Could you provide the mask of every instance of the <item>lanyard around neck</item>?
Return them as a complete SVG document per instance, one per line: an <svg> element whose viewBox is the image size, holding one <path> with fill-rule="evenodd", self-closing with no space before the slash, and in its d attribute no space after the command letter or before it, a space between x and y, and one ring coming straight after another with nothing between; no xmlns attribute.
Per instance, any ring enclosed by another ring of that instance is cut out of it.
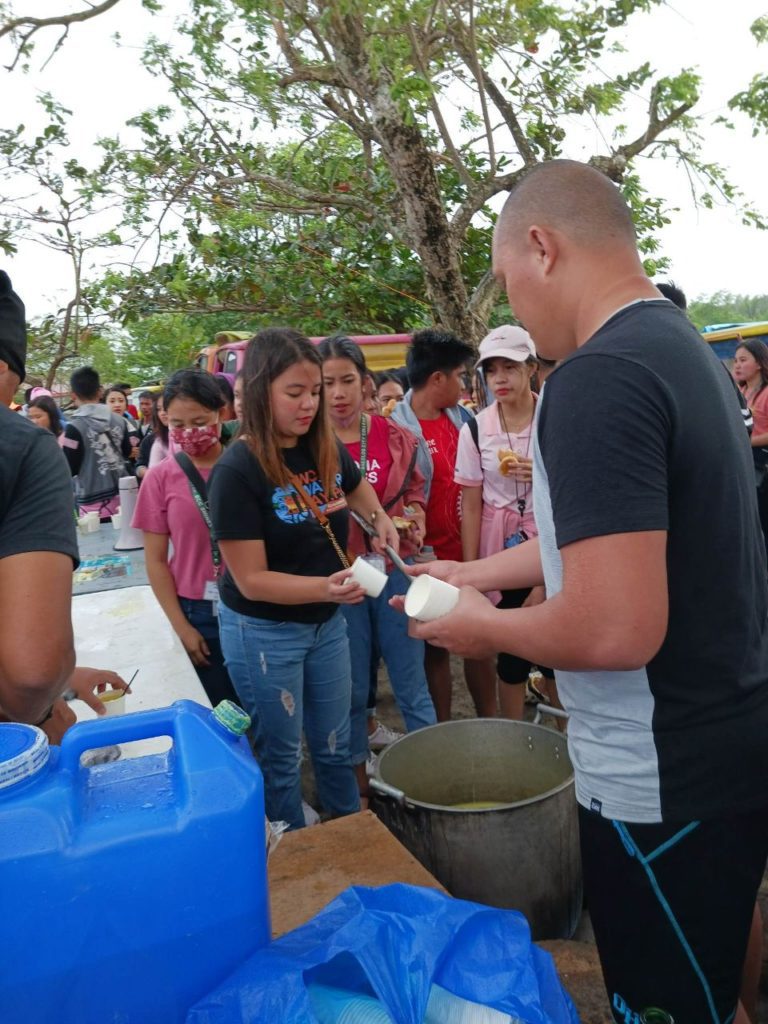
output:
<svg viewBox="0 0 768 1024"><path fill-rule="evenodd" d="M213 525L210 513L206 483L199 471L187 454L183 452L176 452L175 457L178 464L187 477L191 494L201 516L208 530L211 553L215 571L215 576L218 577L221 561L220 549L213 535Z"/></svg>

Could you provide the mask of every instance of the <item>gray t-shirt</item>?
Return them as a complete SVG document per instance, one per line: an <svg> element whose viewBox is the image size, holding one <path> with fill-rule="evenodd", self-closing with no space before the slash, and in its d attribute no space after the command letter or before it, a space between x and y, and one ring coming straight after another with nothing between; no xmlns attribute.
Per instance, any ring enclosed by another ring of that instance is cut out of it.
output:
<svg viewBox="0 0 768 1024"><path fill-rule="evenodd" d="M71 477L63 454L54 436L4 406L0 406L0 558L36 551L49 551L62 553L71 557L75 567L79 564Z"/></svg>
<svg viewBox="0 0 768 1024"><path fill-rule="evenodd" d="M632 822L687 821L743 812L768 804L768 603L765 555L757 510L751 452L735 391L717 360L682 313L665 301L651 301L622 308L548 378L539 406L534 454L534 503L548 597L562 590L561 548L584 539L620 533L667 531L668 629L661 648L644 668L632 671L556 672L559 694L570 717L568 737L579 803L607 817Z"/></svg>

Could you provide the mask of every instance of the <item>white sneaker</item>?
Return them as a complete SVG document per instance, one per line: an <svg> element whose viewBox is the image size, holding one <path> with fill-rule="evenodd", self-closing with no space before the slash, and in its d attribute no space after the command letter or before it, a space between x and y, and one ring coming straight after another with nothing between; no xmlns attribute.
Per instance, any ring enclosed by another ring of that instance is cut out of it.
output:
<svg viewBox="0 0 768 1024"><path fill-rule="evenodd" d="M369 746L371 750L381 750L400 739L404 734L394 730L384 725L381 721L377 721L376 729L368 737Z"/></svg>
<svg viewBox="0 0 768 1024"><path fill-rule="evenodd" d="M374 753L369 753L365 763L366 773L367 777L372 777L375 775L377 766L378 758Z"/></svg>
<svg viewBox="0 0 768 1024"><path fill-rule="evenodd" d="M320 817L317 811L312 807L306 801L302 800L302 808L306 827L308 827L320 824Z"/></svg>

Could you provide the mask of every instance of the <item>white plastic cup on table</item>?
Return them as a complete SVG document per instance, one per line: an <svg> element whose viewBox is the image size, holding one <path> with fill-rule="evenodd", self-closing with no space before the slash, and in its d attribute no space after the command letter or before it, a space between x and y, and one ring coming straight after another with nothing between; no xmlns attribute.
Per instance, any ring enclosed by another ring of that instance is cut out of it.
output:
<svg viewBox="0 0 768 1024"><path fill-rule="evenodd" d="M422 575L413 580L406 594L404 607L407 615L419 621L432 621L450 613L459 601L460 592L458 588L435 577L427 575Z"/></svg>
<svg viewBox="0 0 768 1024"><path fill-rule="evenodd" d="M119 531L121 528L121 515L120 511L116 511L118 512L113 513L111 519L112 526L114 530Z"/></svg>
<svg viewBox="0 0 768 1024"><path fill-rule="evenodd" d="M376 598L380 595L387 583L387 575L363 558L358 557L353 564L351 570L351 579L358 583L369 597Z"/></svg>
<svg viewBox="0 0 768 1024"><path fill-rule="evenodd" d="M116 716L126 714L126 703L125 690L119 689L110 689L96 695L101 700L105 707L107 716Z"/></svg>

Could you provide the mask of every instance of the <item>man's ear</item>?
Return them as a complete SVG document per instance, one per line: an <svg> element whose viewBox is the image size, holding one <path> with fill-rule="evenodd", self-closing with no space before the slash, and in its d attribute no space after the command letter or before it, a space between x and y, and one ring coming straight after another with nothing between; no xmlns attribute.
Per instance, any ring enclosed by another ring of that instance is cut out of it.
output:
<svg viewBox="0 0 768 1024"><path fill-rule="evenodd" d="M549 228L534 224L528 229L527 242L529 250L533 257L534 266L542 275L547 276L552 272L560 254L560 247L556 233Z"/></svg>

